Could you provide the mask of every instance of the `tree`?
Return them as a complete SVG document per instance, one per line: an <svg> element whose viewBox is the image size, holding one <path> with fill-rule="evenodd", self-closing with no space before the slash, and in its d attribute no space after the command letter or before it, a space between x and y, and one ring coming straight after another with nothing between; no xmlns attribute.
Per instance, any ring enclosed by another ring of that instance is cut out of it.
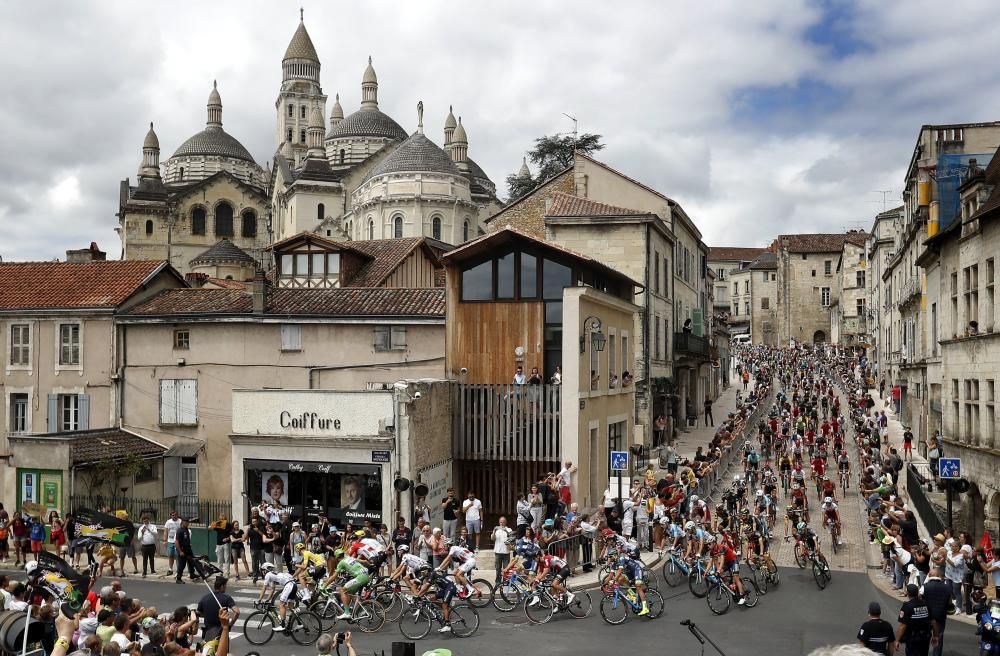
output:
<svg viewBox="0 0 1000 656"><path fill-rule="evenodd" d="M508 187L508 199L512 200L523 196L542 182L573 165L574 153L579 152L588 155L605 148L601 141L601 135L586 133L580 135L567 134L547 135L535 140L535 145L528 153L528 158L537 168L538 172L536 176L526 176L515 173L508 176L506 180Z"/></svg>

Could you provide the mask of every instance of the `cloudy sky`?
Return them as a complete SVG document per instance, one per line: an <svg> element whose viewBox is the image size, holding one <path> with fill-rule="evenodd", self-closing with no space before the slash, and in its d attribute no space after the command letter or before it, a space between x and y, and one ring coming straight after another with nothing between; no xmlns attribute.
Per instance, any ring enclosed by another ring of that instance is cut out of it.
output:
<svg viewBox="0 0 1000 656"><path fill-rule="evenodd" d="M1000 26L994 2L867 1L651 2L626 1L380 2L304 0L306 24L322 61L322 85L331 98L337 91L348 114L360 104L360 78L369 54L378 73L380 106L411 132L416 126L415 102L424 101L428 134L438 142L449 103L462 116L470 138L469 152L500 186L537 136L573 129L564 112L578 117L581 130L604 135L603 160L678 200L698 224L708 245L762 245L778 232L832 231L867 226L882 207L882 189L898 200L903 176L920 124L1000 120ZM154 120L165 160L183 140L204 127L206 99L213 79L219 80L225 127L265 165L276 148L274 103L280 82L280 60L298 21L298 1L33 2L6 4L0 32L0 254L5 260L54 258L94 240L114 258L120 253L115 217L120 179L135 178L147 125Z"/></svg>

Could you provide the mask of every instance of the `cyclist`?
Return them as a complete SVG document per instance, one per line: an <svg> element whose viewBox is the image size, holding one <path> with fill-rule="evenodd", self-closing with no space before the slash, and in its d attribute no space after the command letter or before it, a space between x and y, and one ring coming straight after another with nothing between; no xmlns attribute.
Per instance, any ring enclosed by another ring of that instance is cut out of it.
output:
<svg viewBox="0 0 1000 656"><path fill-rule="evenodd" d="M322 555L306 550L304 543L297 543L294 547L295 551L302 559L295 572L295 579L301 585L308 586L314 581L322 581L326 576L326 560Z"/></svg>
<svg viewBox="0 0 1000 656"><path fill-rule="evenodd" d="M295 596L296 588L295 577L289 573L276 573L274 564L270 562L265 562L260 565L260 569L264 574L263 584L257 601L261 603L267 591L281 592L278 598L279 604L279 626L273 626L274 630L283 631L285 627L285 621L287 613L287 603Z"/></svg>
<svg viewBox="0 0 1000 656"><path fill-rule="evenodd" d="M432 601L436 604L441 607L444 621L444 626L437 631L440 633L449 633L453 630L450 624L450 605L451 601L458 592L456 585L446 573L436 569L432 569L427 579L416 595L423 596L429 589L432 585L436 585L436 593L435 597Z"/></svg>
<svg viewBox="0 0 1000 656"><path fill-rule="evenodd" d="M822 479L821 488L821 495L824 497L836 497L836 484L832 481L828 475L824 475Z"/></svg>
<svg viewBox="0 0 1000 656"><path fill-rule="evenodd" d="M450 563L455 562L458 566L454 574L456 582L459 587L459 596L463 596L461 593L464 588L466 596L475 592L466 575L476 568L476 560L473 552L464 547L456 545L451 545L448 554L437 569L444 572Z"/></svg>
<svg viewBox="0 0 1000 656"><path fill-rule="evenodd" d="M347 552L347 555L362 562L367 568L370 575L375 574L378 570L386 561L388 556L382 544L370 537L365 531L360 530L355 532L355 540L350 546Z"/></svg>
<svg viewBox="0 0 1000 656"><path fill-rule="evenodd" d="M702 528L696 526L694 522L689 520L684 527L687 538L684 559L692 559L701 556L705 549L706 539L710 534Z"/></svg>
<svg viewBox="0 0 1000 656"><path fill-rule="evenodd" d="M837 542L838 546L843 544L841 537L841 519L839 513L839 508L832 496L827 496L824 501L821 507L821 511L823 516L823 527L828 529L831 523L836 527Z"/></svg>
<svg viewBox="0 0 1000 656"><path fill-rule="evenodd" d="M643 616L648 615L649 611L645 595L642 564L638 559L634 558L627 551L619 556L617 569L614 575L615 579L619 584L626 585L631 585L635 587L641 604L641 609L638 615Z"/></svg>
<svg viewBox="0 0 1000 656"><path fill-rule="evenodd" d="M842 476L847 475L848 485L850 481L850 475L851 465L850 458L846 449L841 449L837 459L838 469L841 475Z"/></svg>
<svg viewBox="0 0 1000 656"><path fill-rule="evenodd" d="M330 579L342 575L349 580L340 587L340 592L343 608L343 612L336 617L337 620L348 619L352 616L349 611L351 595L356 593L364 587L370 581L369 570L368 566L362 561L344 553L343 549L337 549L333 554L338 561L336 568ZM328 583L333 582L328 579Z"/></svg>
<svg viewBox="0 0 1000 656"><path fill-rule="evenodd" d="M825 556L822 552L819 546L819 540L817 534L804 522L800 522L797 526L797 539L802 542L806 546L807 551L810 555L815 554L825 568L829 569L829 565Z"/></svg>
<svg viewBox="0 0 1000 656"><path fill-rule="evenodd" d="M565 584L571 573L571 571L566 561L552 554L546 554L541 560L541 568L537 576L538 580L543 580L547 574L552 574L551 587L558 594L565 594L566 604L570 604L575 599L575 595L569 591ZM540 601L536 595L529 604L535 605Z"/></svg>
<svg viewBox="0 0 1000 656"><path fill-rule="evenodd" d="M431 564L418 556L410 553L408 545L403 544L398 547L397 552L398 558L400 563L390 575L390 580L402 580L415 596L416 595L422 582L419 577L426 576L427 571L431 568Z"/></svg>
<svg viewBox="0 0 1000 656"><path fill-rule="evenodd" d="M738 592L738 599L737 603L740 605L745 605L745 591L739 576L739 556L725 540L725 536L719 534L714 538L711 550L711 554L714 566L720 575L731 574Z"/></svg>

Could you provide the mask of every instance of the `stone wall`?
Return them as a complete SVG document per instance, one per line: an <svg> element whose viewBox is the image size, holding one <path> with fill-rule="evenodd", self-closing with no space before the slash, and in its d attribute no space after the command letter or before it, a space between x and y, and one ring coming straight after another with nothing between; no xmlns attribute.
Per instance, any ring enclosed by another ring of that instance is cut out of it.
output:
<svg viewBox="0 0 1000 656"><path fill-rule="evenodd" d="M572 170L567 170L520 201L509 206L494 216L484 229L488 232L493 232L506 227L511 227L540 238L545 236L545 225L544 218L551 196L556 192L574 194L574 183Z"/></svg>
<svg viewBox="0 0 1000 656"><path fill-rule="evenodd" d="M821 336L823 341L830 340L831 328L831 307L822 305L821 300L822 288L830 288L830 303L837 297L834 270L839 253L791 253L781 248L778 255L777 283L779 298L778 320L780 340L786 344L789 337L805 343L811 343ZM831 264L830 274L825 274L825 264L828 260Z"/></svg>

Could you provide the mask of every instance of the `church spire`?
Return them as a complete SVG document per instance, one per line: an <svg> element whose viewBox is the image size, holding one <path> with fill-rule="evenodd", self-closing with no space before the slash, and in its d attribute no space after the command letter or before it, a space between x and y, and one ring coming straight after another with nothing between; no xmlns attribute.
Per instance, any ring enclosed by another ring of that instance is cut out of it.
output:
<svg viewBox="0 0 1000 656"><path fill-rule="evenodd" d="M362 98L361 109L378 109L378 97L377 99L378 85L377 76L372 65L372 56L368 57L368 65L364 72L362 82Z"/></svg>
<svg viewBox="0 0 1000 656"><path fill-rule="evenodd" d="M222 128L222 106L221 97L217 89L217 81L213 80L213 88L209 96L207 104L207 122L206 126L209 128Z"/></svg>
<svg viewBox="0 0 1000 656"><path fill-rule="evenodd" d="M338 124L340 121L344 119L344 112L339 100L339 93L337 93L335 97L335 102L332 108L330 116L330 126L331 128Z"/></svg>
<svg viewBox="0 0 1000 656"><path fill-rule="evenodd" d="M319 83L320 63L316 50L304 24L304 13L300 7L300 21L286 50L282 60L283 76L283 82L292 79L307 79Z"/></svg>
<svg viewBox="0 0 1000 656"><path fill-rule="evenodd" d="M142 164L138 174L140 178L159 179L160 177L159 160L160 148L158 139L151 121L149 129L144 139L142 148L143 154Z"/></svg>
<svg viewBox="0 0 1000 656"><path fill-rule="evenodd" d="M453 107L449 104L449 113L446 118L444 126L444 146L446 150L450 147L457 124L457 122L453 113Z"/></svg>
<svg viewBox="0 0 1000 656"><path fill-rule="evenodd" d="M454 133L451 145L451 152L452 158L458 168L463 171L468 171L467 153L468 149L468 140L466 132L462 123L462 118L459 117L457 126Z"/></svg>
<svg viewBox="0 0 1000 656"><path fill-rule="evenodd" d="M522 165L519 170L518 175L519 178L529 178L530 180L531 175L530 170L527 165L526 161L526 157L522 157Z"/></svg>

